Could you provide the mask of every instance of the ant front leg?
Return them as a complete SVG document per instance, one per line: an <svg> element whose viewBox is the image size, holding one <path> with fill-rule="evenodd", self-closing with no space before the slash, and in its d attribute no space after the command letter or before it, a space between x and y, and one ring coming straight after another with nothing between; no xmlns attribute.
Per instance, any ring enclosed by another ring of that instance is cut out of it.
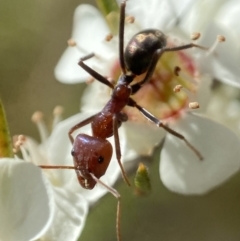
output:
<svg viewBox="0 0 240 241"><path fill-rule="evenodd" d="M79 66L81 67L93 77L100 82L106 85L112 89L114 89L114 85L108 81L105 77L101 75L91 68L84 63L84 61L85 61L95 56L95 55L96 54L93 53L89 54L84 57L80 58L80 59L78 63Z"/></svg>
<svg viewBox="0 0 240 241"><path fill-rule="evenodd" d="M128 179L125 171L122 165L121 160L121 150L118 131L119 126L123 121L127 121L127 117L126 114L122 113L117 113L119 114L114 115L113 120L113 130L115 145L116 153L116 157L122 173L123 178L128 185L131 186L131 185Z"/></svg>
<svg viewBox="0 0 240 241"><path fill-rule="evenodd" d="M159 127L161 127L169 133L184 141L187 146L193 151L200 160L203 160L203 156L201 154L186 138L181 134L168 127L169 126L165 125L158 119L150 113L145 109L136 103L133 99L129 99L129 101L128 105L132 107L136 107L147 119L154 123Z"/></svg>
<svg viewBox="0 0 240 241"><path fill-rule="evenodd" d="M182 46L172 47L167 48L167 47L160 49L156 50L155 53L154 53L151 61L149 67L143 80L131 86L132 90L132 94L135 94L142 86L143 85L149 81L150 81L156 67L158 61L164 52L171 52L178 51L195 47L203 50L207 50L209 49L203 46L192 43L189 44L183 45Z"/></svg>

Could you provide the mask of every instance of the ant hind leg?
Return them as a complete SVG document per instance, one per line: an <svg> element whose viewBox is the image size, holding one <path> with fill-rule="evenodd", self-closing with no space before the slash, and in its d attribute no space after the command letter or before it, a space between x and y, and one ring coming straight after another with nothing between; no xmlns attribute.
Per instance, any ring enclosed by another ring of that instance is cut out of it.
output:
<svg viewBox="0 0 240 241"><path fill-rule="evenodd" d="M169 133L175 136L185 142L185 143L196 155L199 159L199 160L203 160L203 157L199 151L186 139L183 135L177 132L166 125L165 125L158 119L145 109L136 103L133 99L129 99L129 101L128 105L132 107L136 107L147 119L154 123L159 127L161 127Z"/></svg>

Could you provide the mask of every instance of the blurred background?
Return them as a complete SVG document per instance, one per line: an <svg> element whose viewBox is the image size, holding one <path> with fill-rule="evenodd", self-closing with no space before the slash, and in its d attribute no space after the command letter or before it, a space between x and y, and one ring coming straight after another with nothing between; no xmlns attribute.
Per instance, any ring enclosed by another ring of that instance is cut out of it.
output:
<svg viewBox="0 0 240 241"><path fill-rule="evenodd" d="M54 77L54 68L67 46L67 40L71 37L73 13L75 9L82 1L73 0L60 3L56 1L40 1L22 0L20 4L19 1L14 0L10 2L6 1L1 1L0 6L0 35L1 39L0 72L0 95L5 106L9 124L12 135L19 134L24 134L33 136L38 138L37 130L31 120L31 114L40 109L51 122L53 108L57 105L61 105L65 107L65 117L69 116L79 111L80 98L84 85L68 85L60 84Z"/></svg>
<svg viewBox="0 0 240 241"><path fill-rule="evenodd" d="M64 118L78 112L81 95L85 84L65 85L57 82L52 72L55 66L67 45L67 40L71 36L73 12L82 1L71 0L65 1L13 0L0 2L0 36L1 42L0 53L0 96L5 107L11 135L20 134L30 135L39 141L37 129L31 121L31 114L38 109L44 112L47 121L51 122L53 108L57 105L61 105L65 108ZM116 186L122 196L122 212L121 229L123 241L145 241L150 240L179 241L236 241L240 240L240 231L239 227L240 219L240 174L235 175L230 181L205 196L183 196L172 193L163 186L159 178L159 148L157 148L152 158L144 159L149 168L152 185L152 193L145 197L137 197L129 187L120 179ZM104 197L91 209L83 232L79 240L84 241L116 241L115 225L117 200L109 194ZM87 2L93 4L93 0Z"/></svg>

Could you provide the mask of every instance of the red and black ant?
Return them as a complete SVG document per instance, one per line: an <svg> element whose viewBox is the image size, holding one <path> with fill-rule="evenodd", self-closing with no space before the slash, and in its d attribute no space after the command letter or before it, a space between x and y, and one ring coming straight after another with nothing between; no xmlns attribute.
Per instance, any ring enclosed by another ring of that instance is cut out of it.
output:
<svg viewBox="0 0 240 241"><path fill-rule="evenodd" d="M81 58L78 64L95 79L111 88L113 90L111 98L100 112L80 122L71 128L68 133L70 141L73 145L72 154L74 162L74 166L39 166L44 168L75 169L78 180L81 186L86 189L93 189L97 182L104 186L118 199L117 218L117 239L120 240L119 218L120 206L120 194L114 189L103 183L100 179L105 173L112 157L112 147L107 138L114 136L117 161L119 165L124 179L129 186L130 184L121 162L121 151L118 130L122 123L128 120L127 115L122 111L125 106L137 108L148 120L185 142L188 147L193 151L201 161L203 158L199 151L188 142L184 136L170 128L155 117L145 109L136 103L130 96L135 94L145 84L150 81L158 61L164 52L178 51L194 47L207 49L203 47L192 43L175 47L167 47L166 36L160 31L156 29L149 29L141 31L134 35L127 45L124 52L124 29L126 1L123 1L120 8L119 39L119 59L122 72L116 87L104 77L85 64L84 61L96 56L92 53L82 58ZM84 134L78 134L74 140L72 133L87 124L91 124L92 136ZM145 77L140 81L131 85L135 78L145 72Z"/></svg>

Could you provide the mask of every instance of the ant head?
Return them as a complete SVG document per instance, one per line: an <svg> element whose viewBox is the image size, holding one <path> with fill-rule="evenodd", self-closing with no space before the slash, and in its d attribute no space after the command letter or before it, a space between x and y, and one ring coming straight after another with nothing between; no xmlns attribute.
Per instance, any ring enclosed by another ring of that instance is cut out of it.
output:
<svg viewBox="0 0 240 241"><path fill-rule="evenodd" d="M148 68L151 62L153 55L156 51L157 49L161 49L165 47L166 45L166 36L160 31L156 29L147 29L149 30L144 30L139 32L133 36L127 45L125 51L124 56L125 62L127 69L133 73L133 74L138 75L142 74L147 71Z"/></svg>
<svg viewBox="0 0 240 241"><path fill-rule="evenodd" d="M107 169L112 156L112 147L109 141L100 138L89 136L85 134L79 134L75 139L73 145L72 155L74 160L74 164L76 168L77 177L81 186L86 189L92 189L97 184L90 174L91 172L95 177L99 178L104 175Z"/></svg>

